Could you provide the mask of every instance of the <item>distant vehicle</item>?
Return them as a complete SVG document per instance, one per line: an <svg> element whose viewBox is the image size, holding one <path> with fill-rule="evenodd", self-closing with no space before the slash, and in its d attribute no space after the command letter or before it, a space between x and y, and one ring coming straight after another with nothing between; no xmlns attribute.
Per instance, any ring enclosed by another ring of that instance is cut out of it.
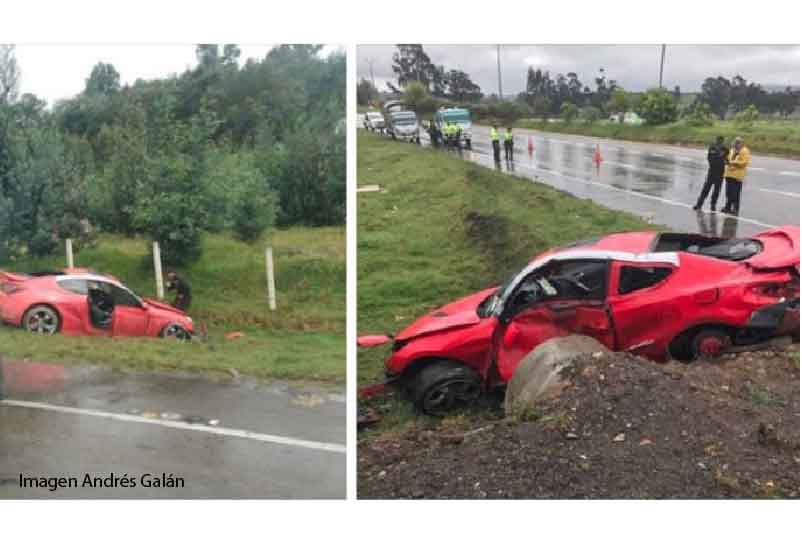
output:
<svg viewBox="0 0 802 558"><path fill-rule="evenodd" d="M365 129L372 131L383 132L385 127L385 122L384 118L381 113L377 112L369 112L364 115L363 124Z"/></svg>
<svg viewBox="0 0 802 558"><path fill-rule="evenodd" d="M472 140L471 121L471 117L470 113L467 109L455 107L450 108L442 108L437 111L434 116L434 124L439 133L440 137L445 138L444 128L447 123L459 125L461 130L459 142L470 150Z"/></svg>
<svg viewBox="0 0 802 558"><path fill-rule="evenodd" d="M377 335L360 337L357 343L365 348L392 342L392 351L386 361L387 380L404 388L422 412L440 415L476 398L482 391L504 386L511 380L520 361L537 346L550 339L575 334L591 336L612 350L629 352L658 361L673 358L684 361L720 355L730 347L753 345L781 335L799 335L799 268L800 260L799 227L789 226L766 231L749 238L727 239L690 234L649 232L620 233L548 251L533 260L502 286L480 291L424 315L394 337Z"/></svg>
<svg viewBox="0 0 802 558"><path fill-rule="evenodd" d="M420 132L418 120L416 114L411 111L393 111L388 114L389 119L386 124L386 132L395 140L406 141L416 143L420 143Z"/></svg>
<svg viewBox="0 0 802 558"><path fill-rule="evenodd" d="M386 102L383 106L382 112L385 116L385 120L387 120L387 115L392 112L398 112L404 110L404 106L401 100L393 100Z"/></svg>
<svg viewBox="0 0 802 558"><path fill-rule="evenodd" d="M82 269L50 271L28 274L0 271L0 316L3 322L26 330L32 333L99 336L140 336L189 339L194 332L192 319L183 312L165 303L140 297L114 277Z"/></svg>

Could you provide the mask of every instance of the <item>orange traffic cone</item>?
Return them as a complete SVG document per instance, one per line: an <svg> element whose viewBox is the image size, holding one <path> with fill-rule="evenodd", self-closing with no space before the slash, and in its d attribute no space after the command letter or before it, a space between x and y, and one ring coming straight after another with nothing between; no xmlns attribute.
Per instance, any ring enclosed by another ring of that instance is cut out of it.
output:
<svg viewBox="0 0 802 558"><path fill-rule="evenodd" d="M528 139L528 147L527 147L529 155L532 156L532 155L534 151L534 147L533 143L532 136L529 136Z"/></svg>

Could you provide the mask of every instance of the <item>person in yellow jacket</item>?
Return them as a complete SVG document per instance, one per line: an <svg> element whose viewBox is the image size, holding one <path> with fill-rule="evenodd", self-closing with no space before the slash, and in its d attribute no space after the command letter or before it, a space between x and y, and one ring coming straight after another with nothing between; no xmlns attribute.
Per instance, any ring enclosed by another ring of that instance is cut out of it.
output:
<svg viewBox="0 0 802 558"><path fill-rule="evenodd" d="M491 139L495 162L500 162L500 151L499 134L496 125L492 125L490 131L490 139Z"/></svg>
<svg viewBox="0 0 802 558"><path fill-rule="evenodd" d="M751 154L749 149L745 146L741 137L736 137L728 154L724 177L726 182L726 202L722 212L734 215L738 215L740 208L740 201L743 182L747 172L747 168L751 161Z"/></svg>

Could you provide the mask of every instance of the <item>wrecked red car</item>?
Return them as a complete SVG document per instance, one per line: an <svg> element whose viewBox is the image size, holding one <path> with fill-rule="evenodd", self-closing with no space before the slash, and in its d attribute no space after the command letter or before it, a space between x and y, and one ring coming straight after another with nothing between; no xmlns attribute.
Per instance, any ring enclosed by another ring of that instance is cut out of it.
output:
<svg viewBox="0 0 802 558"><path fill-rule="evenodd" d="M358 345L366 347L392 342L392 350L385 363L388 382L399 382L421 411L436 415L474 399L483 391L507 384L520 361L536 346L552 338L574 334L590 335L614 351L628 351L660 362L669 358L684 360L717 356L732 346L757 344L779 335L799 335L799 228L791 226L770 230L750 238L726 239L690 234L647 232L620 233L546 252L535 259L503 285L481 291L426 314L395 336L360 336Z"/></svg>
<svg viewBox="0 0 802 558"><path fill-rule="evenodd" d="M183 312L167 304L153 300L141 298L114 277L80 269L26 274L0 271L0 316L5 323L39 334L54 334L102 336L143 336L188 339L193 335L193 320Z"/></svg>

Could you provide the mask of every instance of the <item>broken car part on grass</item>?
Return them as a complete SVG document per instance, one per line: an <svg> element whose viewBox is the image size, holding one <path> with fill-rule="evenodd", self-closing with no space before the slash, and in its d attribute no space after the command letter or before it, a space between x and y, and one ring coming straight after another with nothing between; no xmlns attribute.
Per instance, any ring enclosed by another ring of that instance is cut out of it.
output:
<svg viewBox="0 0 802 558"><path fill-rule="evenodd" d="M786 226L741 239L723 239L691 234L640 232L614 234L546 252L537 257L503 286L490 288L451 303L420 318L395 336L360 336L359 346L372 346L392 341L392 350L386 361L387 382L399 384L423 412L438 415L477 398L480 393L508 384L521 360L534 348L549 339L574 334L591 336L612 350L628 352L658 361L715 357L733 347L748 346L781 335L799 335L799 227ZM372 386L362 391L362 395L377 393L380 389Z"/></svg>
<svg viewBox="0 0 802 558"><path fill-rule="evenodd" d="M0 271L0 317L4 323L35 333L116 337L121 336L142 336L171 338L185 340L190 338L194 332L192 319L182 311L162 302L140 297L114 277L81 269L26 274Z"/></svg>

